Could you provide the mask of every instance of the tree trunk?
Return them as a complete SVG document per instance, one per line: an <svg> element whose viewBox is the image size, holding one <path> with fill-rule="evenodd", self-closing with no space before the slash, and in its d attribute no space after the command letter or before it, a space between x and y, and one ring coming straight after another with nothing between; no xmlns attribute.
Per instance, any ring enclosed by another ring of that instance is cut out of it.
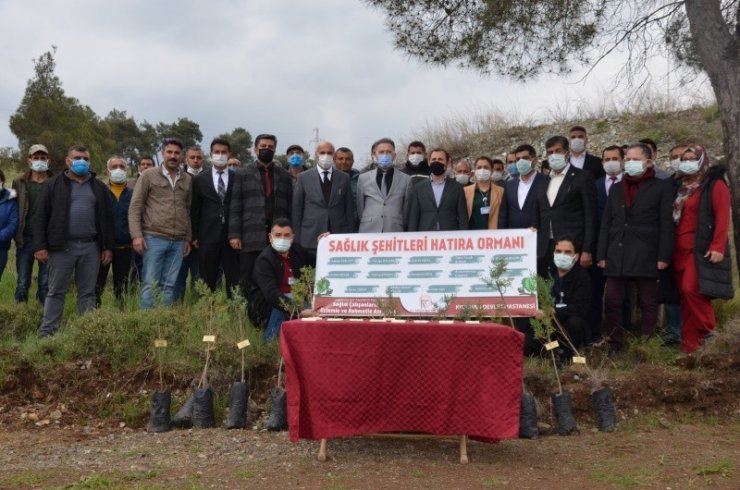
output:
<svg viewBox="0 0 740 490"><path fill-rule="evenodd" d="M691 31L697 53L705 71L708 75L720 110L720 117L723 134L723 146L725 159L727 163L732 201L732 220L734 231L734 243L736 263L740 271L740 25L729 26L720 13L720 0L686 0L685 5Z"/></svg>

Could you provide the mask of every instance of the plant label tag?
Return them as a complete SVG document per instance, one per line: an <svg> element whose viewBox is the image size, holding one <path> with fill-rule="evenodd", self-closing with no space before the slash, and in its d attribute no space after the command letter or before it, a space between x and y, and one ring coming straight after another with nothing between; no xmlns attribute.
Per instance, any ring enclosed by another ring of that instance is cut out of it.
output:
<svg viewBox="0 0 740 490"><path fill-rule="evenodd" d="M572 361L575 364L586 364L586 358L581 356L573 356Z"/></svg>
<svg viewBox="0 0 740 490"><path fill-rule="evenodd" d="M559 347L559 344L557 340L545 344L545 346L546 350L550 351L555 349Z"/></svg>
<svg viewBox="0 0 740 490"><path fill-rule="evenodd" d="M249 341L249 340L246 339L242 341L237 343L237 346L239 350L241 350L251 345Z"/></svg>
<svg viewBox="0 0 740 490"><path fill-rule="evenodd" d="M216 341L216 336L214 335L204 335L203 338L203 342L211 343L215 343Z"/></svg>
<svg viewBox="0 0 740 490"><path fill-rule="evenodd" d="M163 339L156 339L154 342L154 347L157 348L165 348L169 345L168 344L167 340Z"/></svg>

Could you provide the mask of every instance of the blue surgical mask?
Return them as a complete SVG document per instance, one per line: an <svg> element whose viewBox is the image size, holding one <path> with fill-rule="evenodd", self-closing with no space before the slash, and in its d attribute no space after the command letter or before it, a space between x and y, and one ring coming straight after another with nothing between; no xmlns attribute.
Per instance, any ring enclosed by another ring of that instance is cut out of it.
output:
<svg viewBox="0 0 740 490"><path fill-rule="evenodd" d="M304 159L300 154L294 153L288 158L288 162L290 166L297 167L301 167L304 163Z"/></svg>
<svg viewBox="0 0 740 490"><path fill-rule="evenodd" d="M89 166L90 166L89 162L83 159L77 159L73 160L70 166L71 171L76 175L82 177L86 176L89 172Z"/></svg>
<svg viewBox="0 0 740 490"><path fill-rule="evenodd" d="M512 164L508 164L507 169L508 174L514 176L518 175L517 164L515 163L510 163Z"/></svg>
<svg viewBox="0 0 740 490"><path fill-rule="evenodd" d="M624 169L627 174L632 177L637 177L641 175L645 172L645 169L642 161L638 160L630 160L625 162Z"/></svg>
<svg viewBox="0 0 740 490"><path fill-rule="evenodd" d="M561 270L571 270L575 263L575 257L565 254L557 253L553 255L553 260L556 267Z"/></svg>
<svg viewBox="0 0 740 490"><path fill-rule="evenodd" d="M681 173L688 175L692 175L697 173L700 169L700 165L698 160L688 160L680 162L679 169Z"/></svg>
<svg viewBox="0 0 740 490"><path fill-rule="evenodd" d="M548 155L548 159L549 167L553 170L557 171L561 170L566 167L566 162L565 155L561 154L557 154L553 153L554 154Z"/></svg>
<svg viewBox="0 0 740 490"><path fill-rule="evenodd" d="M516 164L517 173L524 175L528 174L531 171L532 167L532 162L529 160L524 159L520 159L516 162L515 166Z"/></svg>
<svg viewBox="0 0 740 490"><path fill-rule="evenodd" d="M385 169L390 168L393 164L393 155L388 153L377 155L376 159L377 163L380 168Z"/></svg>

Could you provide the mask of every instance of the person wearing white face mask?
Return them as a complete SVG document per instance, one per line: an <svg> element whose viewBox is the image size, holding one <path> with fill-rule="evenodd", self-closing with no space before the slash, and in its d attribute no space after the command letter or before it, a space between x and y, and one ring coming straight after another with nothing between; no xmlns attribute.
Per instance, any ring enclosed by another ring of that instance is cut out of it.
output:
<svg viewBox="0 0 740 490"><path fill-rule="evenodd" d="M623 307L629 282L635 282L641 312L640 331L641 336L650 336L655 333L658 315L658 272L666 269L672 260L674 228L671 216L673 190L670 182L656 178L655 171L650 164L651 149L645 145L639 143L629 147L626 153L624 167L625 175L621 183L611 189L603 217L597 251L598 266L602 268L606 277L605 314L607 322L610 352L617 353L624 349L623 329L624 325Z"/></svg>
<svg viewBox="0 0 740 490"><path fill-rule="evenodd" d="M265 321L265 330L263 336L263 341L268 342L278 337L281 323L290 317L285 309L284 302L288 302L292 299L291 290L295 280L300 278L301 270L306 266L315 266L316 259L315 254L303 248L296 242L291 221L285 218L275 218L269 236L270 244L259 255L254 266L253 281L258 287L247 297L251 318ZM319 238L323 238L323 233Z"/></svg>
<svg viewBox="0 0 740 490"><path fill-rule="evenodd" d="M114 246L112 252L112 259L110 263L101 265L99 270L95 289L97 305L101 305L101 298L111 267L113 271L113 281L114 295L118 305L122 307L123 294L127 289L132 256L132 239L129 231L128 218L128 212L133 190L128 183L127 163L121 156L112 156L107 160L105 173L109 178L109 187L112 209Z"/></svg>
<svg viewBox="0 0 740 490"><path fill-rule="evenodd" d="M602 166L602 162L600 158L587 152L588 138L585 128L581 126L573 126L569 132L569 163L573 166L580 169L590 171L593 175L594 179L598 179L604 175L604 170Z"/></svg>
<svg viewBox="0 0 740 490"><path fill-rule="evenodd" d="M315 168L301 173L298 177L293 194L292 209L292 219L296 223L295 232L295 241L307 249L316 250L318 236L325 232L338 233L353 233L354 225L351 188L349 175L334 168L333 159L335 148L333 144L327 141L322 141L316 146L315 157L317 164Z"/></svg>
<svg viewBox="0 0 740 490"><path fill-rule="evenodd" d="M412 182L416 182L418 178L423 180L431 174L431 170L427 161L426 148L424 144L420 141L412 141L407 148L407 161L401 171L412 178Z"/></svg>
<svg viewBox="0 0 740 490"><path fill-rule="evenodd" d="M492 182L493 164L491 159L485 156L481 156L476 159L475 166L475 184L464 188L469 220L469 229L498 229L499 214L504 192L503 188L496 185Z"/></svg>
<svg viewBox="0 0 740 490"><path fill-rule="evenodd" d="M454 170L455 174L454 176L456 181L462 185L467 186L471 184L471 177L473 172L470 165L467 160L461 160L455 165Z"/></svg>

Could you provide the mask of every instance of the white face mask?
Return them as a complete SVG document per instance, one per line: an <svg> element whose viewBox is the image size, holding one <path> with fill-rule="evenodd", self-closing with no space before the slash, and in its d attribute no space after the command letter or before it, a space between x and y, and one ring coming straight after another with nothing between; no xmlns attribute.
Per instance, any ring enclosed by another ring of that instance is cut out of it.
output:
<svg viewBox="0 0 740 490"><path fill-rule="evenodd" d="M424 156L421 154L413 154L408 157L408 161L410 162L412 166L416 167L417 166L424 160Z"/></svg>
<svg viewBox="0 0 740 490"><path fill-rule="evenodd" d="M671 168L674 172L678 172L680 168L681 161L679 157L678 159L675 159L671 160L670 164Z"/></svg>
<svg viewBox="0 0 740 490"><path fill-rule="evenodd" d="M485 182L490 180L492 175L492 173L490 170L483 168L479 169L475 169L475 176L477 181L481 181Z"/></svg>
<svg viewBox="0 0 740 490"><path fill-rule="evenodd" d="M272 238L271 245L274 250L279 253L283 253L288 252L292 244L292 240L284 238Z"/></svg>
<svg viewBox="0 0 740 490"><path fill-rule="evenodd" d="M120 184L126 182L127 174L126 176L126 171L121 169L115 169L110 171L110 179L113 183Z"/></svg>
<svg viewBox="0 0 740 490"><path fill-rule="evenodd" d="M617 160L604 161L603 166L604 170L608 175L613 176L617 175L622 172L621 163Z"/></svg>
<svg viewBox="0 0 740 490"><path fill-rule="evenodd" d="M581 154L585 149L585 139L581 138L572 138L570 141L570 148L573 152Z"/></svg>
<svg viewBox="0 0 740 490"><path fill-rule="evenodd" d="M700 162L697 160L687 160L685 161L681 161L679 169L683 174L690 175L694 175L699 171L700 167Z"/></svg>
<svg viewBox="0 0 740 490"><path fill-rule="evenodd" d="M214 166L219 168L223 168L227 163L228 159L227 155L223 154L212 154L211 157L211 161Z"/></svg>
<svg viewBox="0 0 740 490"><path fill-rule="evenodd" d="M200 168L195 168L187 166L187 170L186 168L187 173L192 174L190 175L196 176L201 173L202 169L202 167Z"/></svg>
<svg viewBox="0 0 740 490"><path fill-rule="evenodd" d="M466 174L456 174L455 177L456 181L463 185L467 185L468 184L470 180L470 176Z"/></svg>
<svg viewBox="0 0 740 490"><path fill-rule="evenodd" d="M554 253L553 259L555 266L559 269L568 271L572 269L575 263L575 257L566 254L558 253Z"/></svg>
<svg viewBox="0 0 740 490"><path fill-rule="evenodd" d="M333 156L328 154L318 155L317 163L320 168L324 170L327 170L332 167L333 163Z"/></svg>
<svg viewBox="0 0 740 490"><path fill-rule="evenodd" d="M501 171L493 171L491 175L492 180L497 181L497 182L503 180L504 176L503 172Z"/></svg>
<svg viewBox="0 0 740 490"><path fill-rule="evenodd" d="M551 169L557 171L561 170L566 167L566 162L565 155L555 153L547 156L549 165Z"/></svg>

